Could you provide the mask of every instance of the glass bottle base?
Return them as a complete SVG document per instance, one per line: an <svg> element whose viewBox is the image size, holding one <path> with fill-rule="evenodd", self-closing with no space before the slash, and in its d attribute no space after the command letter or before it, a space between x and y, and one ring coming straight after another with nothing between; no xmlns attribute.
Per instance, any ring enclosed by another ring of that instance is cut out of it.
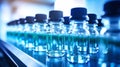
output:
<svg viewBox="0 0 120 67"><path fill-rule="evenodd" d="M68 62L73 63L86 63L90 60L90 56L88 55L74 55L67 57Z"/></svg>
<svg viewBox="0 0 120 67"><path fill-rule="evenodd" d="M50 57L63 57L65 55L65 51L47 51L47 56Z"/></svg>

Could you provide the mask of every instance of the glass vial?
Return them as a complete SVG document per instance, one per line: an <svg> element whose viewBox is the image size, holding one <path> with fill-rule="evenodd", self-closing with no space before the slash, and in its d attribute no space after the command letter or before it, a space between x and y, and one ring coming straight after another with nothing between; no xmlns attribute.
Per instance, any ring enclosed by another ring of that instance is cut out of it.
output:
<svg viewBox="0 0 120 67"><path fill-rule="evenodd" d="M120 67L116 65L120 64L120 50L119 52L120 46L119 47L120 41L120 1L110 1L106 3L104 5L104 10L105 14L103 15L102 22L104 24L105 28L103 30L102 28L101 35L101 40L100 49L100 53L99 64L101 65L105 64L104 65L106 64L106 67L110 66L109 67L113 66L114 63L115 67Z"/></svg>
<svg viewBox="0 0 120 67"><path fill-rule="evenodd" d="M34 48L34 43L33 32L34 34L33 29L34 31L33 27L34 21L34 17L30 16L27 16L25 19L26 21L24 34L25 40L25 49L28 54L32 54L32 52Z"/></svg>
<svg viewBox="0 0 120 67"><path fill-rule="evenodd" d="M7 33L8 41L9 42L15 44L16 44L16 37L17 33L18 29L17 31L18 24L18 20L15 20L8 23Z"/></svg>
<svg viewBox="0 0 120 67"><path fill-rule="evenodd" d="M18 33L17 37L17 41L18 49L19 47L22 51L24 46L25 48L25 38L24 34L25 30L25 25L26 23L24 18L20 18L19 20Z"/></svg>
<svg viewBox="0 0 120 67"><path fill-rule="evenodd" d="M12 36L12 30L14 26L13 27L14 24L12 20L11 22L7 23L7 34L6 32L7 37L7 41L10 42L11 42Z"/></svg>
<svg viewBox="0 0 120 67"><path fill-rule="evenodd" d="M64 40L65 38L64 43L64 47L67 52L68 49L69 41L69 37L68 33L69 35L70 23L70 17L69 16L65 16L64 18L63 16L64 22L63 21L65 30L64 35Z"/></svg>
<svg viewBox="0 0 120 67"><path fill-rule="evenodd" d="M88 46L88 42L86 38L88 37L89 33L90 32L86 29L88 29L86 25L87 21L87 9L85 8L81 8L77 7L79 8L72 8L71 11L71 16L72 16L70 20L70 27L71 25L69 35L69 41L67 54L67 58L69 62L74 63L87 63L89 60L89 54L88 50L89 52Z"/></svg>
<svg viewBox="0 0 120 67"><path fill-rule="evenodd" d="M35 45L34 51L46 51L46 30L47 22L47 18L46 14L36 14L35 17L34 30L34 40L35 38L34 47Z"/></svg>
<svg viewBox="0 0 120 67"><path fill-rule="evenodd" d="M62 30L64 30L63 19L63 12L58 10L51 10L49 13L49 22L48 20L49 27L49 31L47 37L47 56L52 57L60 57L64 56L65 52L64 46L63 41L64 43L63 39L64 41L64 37L62 36L64 31Z"/></svg>
<svg viewBox="0 0 120 67"><path fill-rule="evenodd" d="M99 34L97 28L97 23L98 23L96 14L88 14L89 20L87 24L90 35L89 38L89 52L92 56L92 54L96 54L98 51L98 40L97 42L98 38L97 40Z"/></svg>

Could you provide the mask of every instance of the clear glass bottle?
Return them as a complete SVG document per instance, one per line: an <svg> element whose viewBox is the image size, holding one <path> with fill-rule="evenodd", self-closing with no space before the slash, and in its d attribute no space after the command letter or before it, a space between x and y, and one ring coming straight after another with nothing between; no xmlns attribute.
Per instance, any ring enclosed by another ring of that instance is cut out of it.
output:
<svg viewBox="0 0 120 67"><path fill-rule="evenodd" d="M14 37L13 38L15 46L17 46L17 43L19 31L18 29L19 25L19 20L15 20L14 23L15 23L14 28Z"/></svg>
<svg viewBox="0 0 120 67"><path fill-rule="evenodd" d="M46 51L46 28L47 22L47 18L46 14L36 14L35 17L34 30L34 34L35 32L34 36L35 42L34 43L34 47L35 45L34 51Z"/></svg>
<svg viewBox="0 0 120 67"><path fill-rule="evenodd" d="M12 33L13 22L12 21L8 23L7 24L7 32L6 33L7 37L7 41L10 42L11 41L11 37Z"/></svg>
<svg viewBox="0 0 120 67"><path fill-rule="evenodd" d="M22 51L23 49L24 46L25 48L25 38L24 34L25 30L25 26L26 22L25 23L25 18L20 18L19 20L18 33L17 37L17 41L18 49L19 47Z"/></svg>
<svg viewBox="0 0 120 67"><path fill-rule="evenodd" d="M47 36L47 56L52 57L60 57L64 56L65 52L64 45L63 43L64 41L63 42L64 38L62 35L64 34L61 34L65 31L63 31L64 29L63 20L62 16L63 18L63 12L58 10L51 10L49 13L49 18L50 18L48 22L49 26L49 32L46 33L48 33Z"/></svg>
<svg viewBox="0 0 120 67"><path fill-rule="evenodd" d="M65 16L64 18L63 16L64 22L63 21L65 29L64 36L65 40L64 41L65 49L67 52L68 48L69 41L69 37L68 33L69 35L70 23L70 17L69 16Z"/></svg>
<svg viewBox="0 0 120 67"><path fill-rule="evenodd" d="M18 20L14 20L13 22L12 35L12 39L11 39L13 44L16 44L16 40L17 30L18 24Z"/></svg>
<svg viewBox="0 0 120 67"><path fill-rule="evenodd" d="M100 66L105 65L106 65L106 67L110 66L109 67L113 66L118 67L120 66L119 63L120 65L120 50L119 52L120 46L120 1L110 1L104 4L104 11L105 13L102 18L102 23L103 23L105 28L102 29L101 34L101 40L100 44L101 43L99 47L100 47L100 55L99 62Z"/></svg>
<svg viewBox="0 0 120 67"><path fill-rule="evenodd" d="M30 54L31 55L34 48L34 40L33 35L34 31L33 33L34 28L33 30L34 26L33 28L34 21L34 17L30 16L28 16L24 19L26 19L25 29L24 33L25 39L25 50L29 53L27 54ZM28 50L26 50L26 49L27 49Z"/></svg>
<svg viewBox="0 0 120 67"><path fill-rule="evenodd" d="M96 14L88 14L89 20L87 24L87 25L89 29L88 29L90 34L89 39L89 53L92 55L97 53L99 48L98 47L98 40L97 42L98 38L97 40L99 33L97 29L97 23L98 23Z"/></svg>
<svg viewBox="0 0 120 67"><path fill-rule="evenodd" d="M11 21L8 25L9 27L7 33L9 39L8 42L15 44L16 44L16 37L17 31L17 27L18 23L17 25L18 20L13 20L15 21Z"/></svg>
<svg viewBox="0 0 120 67"><path fill-rule="evenodd" d="M72 8L71 11L71 16L72 16L70 20L70 26L69 37L69 41L67 55L67 60L72 63L87 63L89 60L89 53L88 50L89 52L88 46L88 42L86 38L88 37L89 33L90 32L86 29L88 29L86 25L87 21L87 17L88 19L87 14L87 9L85 8L79 7L75 7L77 8Z"/></svg>

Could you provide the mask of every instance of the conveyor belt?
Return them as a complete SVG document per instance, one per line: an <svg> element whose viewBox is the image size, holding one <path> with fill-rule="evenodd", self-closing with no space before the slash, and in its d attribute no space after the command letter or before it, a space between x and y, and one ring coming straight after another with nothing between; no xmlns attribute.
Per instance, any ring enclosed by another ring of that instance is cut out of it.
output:
<svg viewBox="0 0 120 67"><path fill-rule="evenodd" d="M33 58L21 51L21 50L18 49L12 45L8 44L0 40L0 43L1 44L0 47L6 55L6 56L8 56L11 61L11 63L10 64L14 66L10 66L10 67L45 67L46 66L38 61L32 58ZM2 67L1 65L0 67ZM8 66L9 67L9 66Z"/></svg>

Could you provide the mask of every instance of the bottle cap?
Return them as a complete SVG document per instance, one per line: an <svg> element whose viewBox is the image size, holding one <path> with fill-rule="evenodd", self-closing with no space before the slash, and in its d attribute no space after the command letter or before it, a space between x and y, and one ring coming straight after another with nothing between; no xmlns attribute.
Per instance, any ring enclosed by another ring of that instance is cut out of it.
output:
<svg viewBox="0 0 120 67"><path fill-rule="evenodd" d="M64 21L64 24L69 24L70 23L70 19L69 16L65 16L67 17L63 17Z"/></svg>
<svg viewBox="0 0 120 67"><path fill-rule="evenodd" d="M47 17L46 14L36 14L35 16L36 22L46 21Z"/></svg>
<svg viewBox="0 0 120 67"><path fill-rule="evenodd" d="M81 20L85 20L86 18L87 13L87 9L82 7L75 7L77 8L72 8L71 10L71 14L72 18L71 19Z"/></svg>
<svg viewBox="0 0 120 67"><path fill-rule="evenodd" d="M89 20L96 20L97 19L97 15L95 14L88 14Z"/></svg>
<svg viewBox="0 0 120 67"><path fill-rule="evenodd" d="M32 24L34 21L34 17L30 16L28 16L24 19L26 19L26 23L28 23Z"/></svg>
<svg viewBox="0 0 120 67"><path fill-rule="evenodd" d="M12 24L12 21L11 21L6 24L9 26L13 25Z"/></svg>
<svg viewBox="0 0 120 67"><path fill-rule="evenodd" d="M14 24L17 25L19 24L19 20L14 20Z"/></svg>
<svg viewBox="0 0 120 67"><path fill-rule="evenodd" d="M105 15L104 13L103 17L110 16L120 16L120 1L110 1L104 4L104 9Z"/></svg>
<svg viewBox="0 0 120 67"><path fill-rule="evenodd" d="M20 24L25 24L25 19L24 18L20 18L20 20L19 18Z"/></svg>
<svg viewBox="0 0 120 67"><path fill-rule="evenodd" d="M102 22L100 21L103 19L97 19L98 21L98 27L100 27L104 26Z"/></svg>
<svg viewBox="0 0 120 67"><path fill-rule="evenodd" d="M49 16L50 20L54 21L58 21L61 20L62 16L63 18L63 12L59 10L52 10L49 12Z"/></svg>
<svg viewBox="0 0 120 67"><path fill-rule="evenodd" d="M7 22L7 25L18 25L18 20L14 20L12 22L11 20L8 24Z"/></svg>
<svg viewBox="0 0 120 67"><path fill-rule="evenodd" d="M89 19L88 23L89 21L89 24L96 24L97 22L96 23L97 17L97 15L95 14L88 14Z"/></svg>

